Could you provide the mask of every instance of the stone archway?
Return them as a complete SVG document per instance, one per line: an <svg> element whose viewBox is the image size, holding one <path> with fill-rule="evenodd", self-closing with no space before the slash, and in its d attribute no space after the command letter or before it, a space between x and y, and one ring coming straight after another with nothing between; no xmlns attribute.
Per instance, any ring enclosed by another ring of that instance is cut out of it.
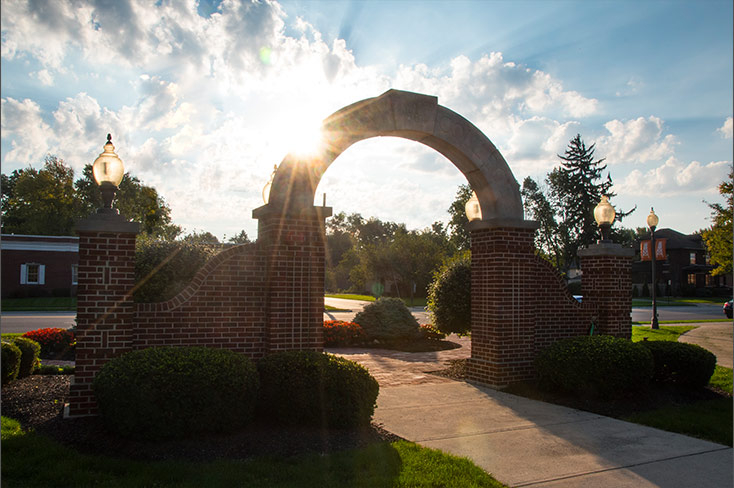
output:
<svg viewBox="0 0 734 488"><path fill-rule="evenodd" d="M445 107L438 105L437 97L397 90L390 90L379 96L361 101L341 109L324 120L322 126L323 137L319 152L309 156L287 155L278 168L271 188L269 205L286 210L312 206L316 189L323 175L333 161L351 145L365 139L381 136L395 136L419 142L436 150L452 162L466 177L479 200L484 220L523 220L523 207L518 184L505 160L489 139L476 127L460 115Z"/></svg>
<svg viewBox="0 0 734 488"><path fill-rule="evenodd" d="M534 376L533 360L539 350L564 337L588 334L593 319L596 333L630 337L631 283L630 274L632 250L613 244L600 244L581 250L583 305L574 300L560 276L549 264L535 255L533 239L536 223L524 220L518 186L506 162L488 139L463 117L438 105L436 97L391 90L380 96L348 106L324 120L322 152L305 159L289 154L281 164L273 181L269 203L253 211L253 217L259 219L257 243L233 247L211 259L182 293L163 303L132 303L132 293L135 288L135 241L139 226L116 214L94 214L77 224L80 254L77 317L76 375L70 394L69 415L96 414L92 382L97 372L110 359L129 350L167 345L202 345L231 349L257 359L273 351L301 349L323 350L323 306L325 251L324 219L331 214L331 208L313 206L314 193L325 170L346 148L358 141L377 136L396 136L421 142L443 154L465 174L480 201L483 218L470 224L472 255L472 350L467 372L470 379L497 387Z"/></svg>

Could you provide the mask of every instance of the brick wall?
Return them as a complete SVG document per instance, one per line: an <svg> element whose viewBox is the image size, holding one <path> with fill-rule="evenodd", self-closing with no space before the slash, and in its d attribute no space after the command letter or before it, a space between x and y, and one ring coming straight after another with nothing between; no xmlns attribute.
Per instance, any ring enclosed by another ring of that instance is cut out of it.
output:
<svg viewBox="0 0 734 488"><path fill-rule="evenodd" d="M91 387L94 376L105 362L132 349L133 329L133 313L132 290L134 285L135 233L120 233L97 231L79 231L79 265L78 272L76 369L70 393L69 415L75 416L96 414L96 406Z"/></svg>
<svg viewBox="0 0 734 488"><path fill-rule="evenodd" d="M269 320L266 340L268 351L296 350L301 349L323 351L323 327L325 256L324 212L316 210L295 216L285 216L278 214L263 215L259 217L258 241L266 250L267 271L266 275L269 303L268 314Z"/></svg>
<svg viewBox="0 0 734 488"><path fill-rule="evenodd" d="M267 296L265 284L265 258L258 244L247 244L233 247L221 252L212 258L201 268L187 288L169 301L158 303L135 303L134 330L132 347L136 349L159 346L192 346L221 347L245 354L253 359L263 356L266 351L265 341Z"/></svg>
<svg viewBox="0 0 734 488"><path fill-rule="evenodd" d="M630 337L631 284L629 276L631 254L621 248L595 247L591 254L582 256L582 270L583 304L576 301L570 293L563 279L550 264L535 255L533 243L534 228L528 227L503 227L475 228L471 230L472 262L472 355L468 365L468 378L482 383L499 386L535 377L533 361L540 351L562 338L589 334L593 321L595 334L610 334L622 337Z"/></svg>

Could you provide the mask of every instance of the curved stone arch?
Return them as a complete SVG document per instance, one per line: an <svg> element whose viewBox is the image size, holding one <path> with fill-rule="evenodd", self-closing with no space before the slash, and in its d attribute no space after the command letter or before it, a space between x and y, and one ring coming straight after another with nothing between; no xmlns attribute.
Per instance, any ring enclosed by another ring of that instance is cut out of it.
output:
<svg viewBox="0 0 734 488"><path fill-rule="evenodd" d="M523 209L519 186L506 162L494 145L477 127L460 115L445 107L438 105L437 97L392 89L377 97L363 100L338 110L322 122L322 139L318 153L307 157L289 153L281 163L274 177L268 204L273 209L280 209L288 213L312 207L316 190L321 178L332 162L351 145L365 139L381 136L395 136L419 142L436 150L452 162L465 176L478 197L484 221L523 221Z"/></svg>

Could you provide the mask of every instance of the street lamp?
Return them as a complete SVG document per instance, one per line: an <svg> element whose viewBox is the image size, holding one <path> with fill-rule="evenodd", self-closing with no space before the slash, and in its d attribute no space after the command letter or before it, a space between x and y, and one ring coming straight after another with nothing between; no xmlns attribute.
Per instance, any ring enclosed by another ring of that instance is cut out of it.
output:
<svg viewBox="0 0 734 488"><path fill-rule="evenodd" d="M114 151L115 148L111 141L111 134L108 134L104 150L93 163L93 175L96 182L100 187L103 201L103 207L97 210L98 213L109 213L116 214L120 212L112 208L112 204L119 185L123 178L124 172L124 165L120 159Z"/></svg>
<svg viewBox="0 0 734 488"><path fill-rule="evenodd" d="M469 221L480 220L482 219L482 212L480 204L477 196L475 192L473 192L470 198L465 205L465 212L467 217Z"/></svg>
<svg viewBox="0 0 734 488"><path fill-rule="evenodd" d="M658 216L654 212L654 210L651 206L651 211L647 218L647 224L651 231L651 258L652 280L652 303L653 311L652 309L651 329L659 329L659 325L657 313L656 297L657 293L656 276L656 255L655 230L659 222Z"/></svg>
<svg viewBox="0 0 734 488"><path fill-rule="evenodd" d="M611 243L610 234L611 226L615 219L616 215L614 207L610 204L606 195L602 195L600 203L594 208L594 217L601 231L601 239L598 243Z"/></svg>

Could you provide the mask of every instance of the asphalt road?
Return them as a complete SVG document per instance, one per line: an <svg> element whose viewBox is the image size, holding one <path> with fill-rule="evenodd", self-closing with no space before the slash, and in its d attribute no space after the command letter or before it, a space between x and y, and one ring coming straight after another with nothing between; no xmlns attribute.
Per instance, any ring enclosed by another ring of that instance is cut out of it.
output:
<svg viewBox="0 0 734 488"><path fill-rule="evenodd" d="M55 327L62 328L72 328L75 324L76 312L3 312L0 317L0 330L4 333L22 333L41 328Z"/></svg>
<svg viewBox="0 0 734 488"><path fill-rule="evenodd" d="M4 312L0 317L0 330L5 333L21 333L40 328L51 327L69 328L75 325L75 312ZM723 313L720 305L712 305L702 304L697 306L683 307L658 307L658 320L695 320L718 319L723 321L727 320ZM324 303L342 309L350 310L350 312L324 312L324 320L341 320L350 321L364 306L371 302L331 298L326 298ZM633 321L649 321L651 317L651 308L633 308L631 316ZM429 323L429 313L419 307L414 307L410 309L420 323Z"/></svg>

